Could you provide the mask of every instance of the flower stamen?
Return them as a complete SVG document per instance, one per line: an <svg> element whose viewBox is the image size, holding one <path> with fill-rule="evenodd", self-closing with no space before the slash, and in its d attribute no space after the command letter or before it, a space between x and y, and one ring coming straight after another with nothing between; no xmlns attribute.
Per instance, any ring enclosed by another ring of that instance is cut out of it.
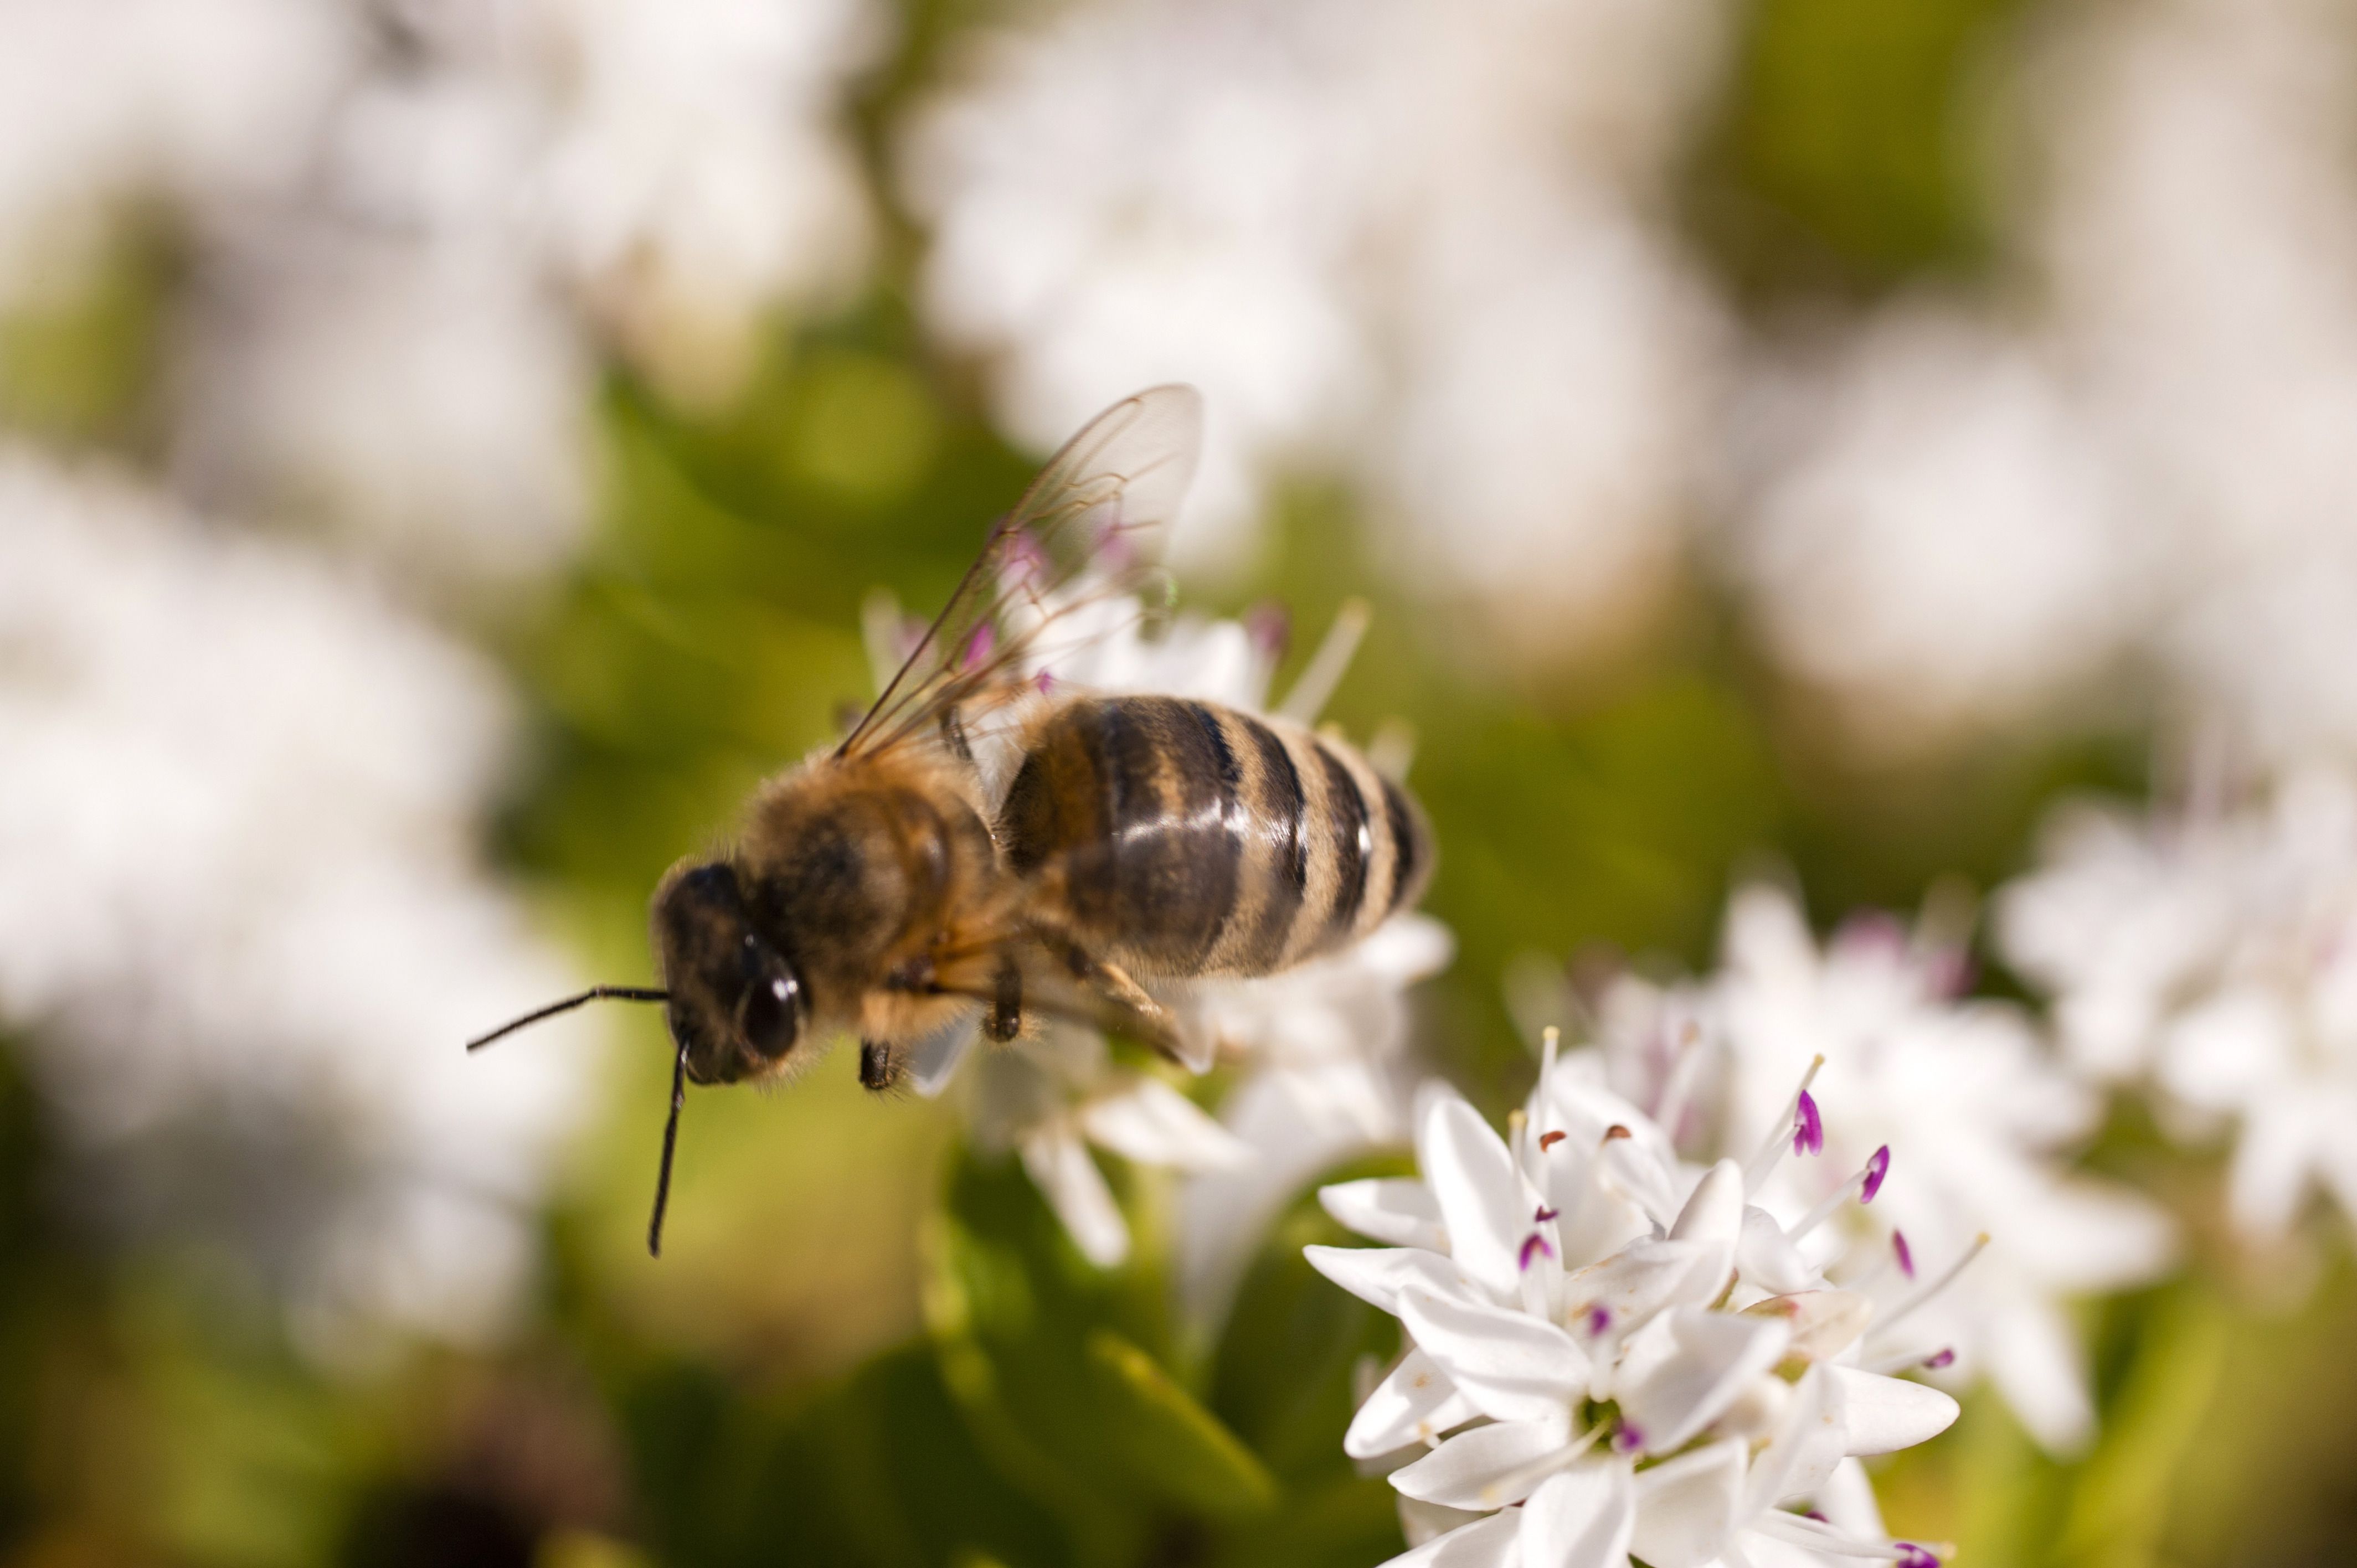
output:
<svg viewBox="0 0 2357 1568"><path fill-rule="evenodd" d="M1990 1243L1989 1234L1982 1231L1961 1255L1935 1278L1906 1298L1889 1316L1882 1320L1880 1327L1887 1331L1943 1292Z"/></svg>
<svg viewBox="0 0 2357 1568"><path fill-rule="evenodd" d="M1792 1153L1797 1156L1804 1154L1812 1155L1821 1154L1824 1146L1824 1130L1820 1112L1812 1095L1804 1089L1798 1097L1795 1120L1792 1134Z"/></svg>
<svg viewBox="0 0 2357 1568"><path fill-rule="evenodd" d="M1889 1172L1891 1157L1889 1146L1885 1143L1869 1158L1865 1168L1859 1199L1861 1206L1870 1205L1878 1195Z"/></svg>
<svg viewBox="0 0 2357 1568"><path fill-rule="evenodd" d="M1797 1151L1803 1124L1802 1118L1803 1105L1807 1105L1809 1119L1815 1119L1814 1104L1808 1091L1826 1058L1820 1053L1813 1058L1783 1114L1777 1119L1772 1131L1744 1171L1744 1187L1747 1196L1758 1192L1785 1153L1789 1136ZM1820 1147L1823 1125L1818 1122Z"/></svg>
<svg viewBox="0 0 2357 1568"><path fill-rule="evenodd" d="M1763 1534L1830 1556L1877 1559L1896 1563L1901 1568L1937 1568L1943 1555L1953 1555L1953 1547L1933 1548L1910 1541L1879 1541L1840 1530L1813 1514L1770 1509L1760 1517L1756 1527Z"/></svg>
<svg viewBox="0 0 2357 1568"><path fill-rule="evenodd" d="M1700 1063L1701 1030L1691 1017L1684 1022L1677 1054L1655 1109L1654 1121L1674 1146Z"/></svg>
<svg viewBox="0 0 2357 1568"><path fill-rule="evenodd" d="M1866 1165L1818 1204L1788 1234L1795 1242L1809 1234L1854 1197L1861 1207L1871 1203L1887 1176L1891 1162L1888 1144L1878 1149Z"/></svg>

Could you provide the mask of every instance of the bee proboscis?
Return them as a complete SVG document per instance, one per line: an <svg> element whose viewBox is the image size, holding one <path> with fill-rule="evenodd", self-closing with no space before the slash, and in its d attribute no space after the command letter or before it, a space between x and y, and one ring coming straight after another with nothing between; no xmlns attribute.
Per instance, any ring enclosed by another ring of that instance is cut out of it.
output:
<svg viewBox="0 0 2357 1568"><path fill-rule="evenodd" d="M1415 801L1347 743L1281 718L1174 696L1104 694L1053 680L1053 661L1108 630L1102 607L1130 602L1190 478L1200 438L1201 400L1191 387L1166 384L1127 398L1093 419L1058 453L986 540L947 605L845 738L761 784L724 850L675 865L651 899L660 987L601 986L535 1011L469 1043L468 1049L594 999L662 1001L677 1055L648 1246L657 1254L685 1086L779 1079L809 1065L836 1036L859 1039L863 1085L937 1084L977 1038L1007 1043L1046 1015L1122 1032L1200 1067L1210 1048L1155 989L1200 977L1265 975L1348 946L1420 897L1435 861L1429 832Z"/></svg>

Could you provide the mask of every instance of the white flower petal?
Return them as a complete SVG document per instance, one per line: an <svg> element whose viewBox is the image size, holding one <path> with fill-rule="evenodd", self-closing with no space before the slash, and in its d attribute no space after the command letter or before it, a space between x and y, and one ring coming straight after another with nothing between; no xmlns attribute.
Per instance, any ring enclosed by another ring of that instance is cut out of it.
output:
<svg viewBox="0 0 2357 1568"><path fill-rule="evenodd" d="M1746 1452L1741 1443L1720 1443L1675 1457L1636 1476L1637 1517L1630 1542L1631 1552L1653 1568L1699 1568L1717 1557L1739 1524Z"/></svg>
<svg viewBox="0 0 2357 1568"><path fill-rule="evenodd" d="M1844 1458L1816 1494L1815 1506L1835 1528L1848 1534L1879 1539L1888 1535L1867 1472L1857 1458Z"/></svg>
<svg viewBox="0 0 2357 1568"><path fill-rule="evenodd" d="M1496 1509L1522 1502L1544 1477L1530 1476L1518 1486L1500 1486L1541 1458L1564 1447L1563 1427L1559 1422L1508 1421L1477 1426L1447 1440L1426 1455L1391 1474L1390 1482L1402 1495L1459 1509Z"/></svg>
<svg viewBox="0 0 2357 1568"><path fill-rule="evenodd" d="M1780 1296L1808 1290L1823 1282L1770 1214L1756 1207L1745 1208L1737 1255L1737 1269L1747 1285Z"/></svg>
<svg viewBox="0 0 2357 1568"><path fill-rule="evenodd" d="M1423 1181L1401 1178L1373 1178L1323 1187L1318 1191L1319 1204L1331 1218L1354 1232L1388 1244L1446 1252L1449 1240L1437 1202Z"/></svg>
<svg viewBox="0 0 2357 1568"><path fill-rule="evenodd" d="M1410 1547L1421 1546L1445 1534L1485 1519L1487 1510L1468 1510L1450 1509L1395 1495L1395 1507L1405 1539Z"/></svg>
<svg viewBox="0 0 2357 1568"><path fill-rule="evenodd" d="M909 1084L920 1097L931 1099L941 1095L980 1036L982 1017L978 1011L963 1016L918 1039L909 1048L906 1060Z"/></svg>
<svg viewBox="0 0 2357 1568"><path fill-rule="evenodd" d="M1141 1077L1123 1092L1091 1101L1080 1112L1082 1129L1097 1144L1138 1162L1189 1171L1229 1169L1251 1163L1253 1150L1189 1100L1159 1079Z"/></svg>
<svg viewBox="0 0 2357 1568"><path fill-rule="evenodd" d="M1830 1372L1840 1382L1844 1396L1841 1416L1847 1428L1846 1452L1852 1455L1869 1455L1897 1451L1924 1442L1946 1430L1959 1415L1958 1402L1943 1391L1911 1380L1876 1374L1855 1368L1843 1366L1812 1369Z"/></svg>
<svg viewBox="0 0 2357 1568"><path fill-rule="evenodd" d="M1172 1034L1173 1051L1179 1064L1190 1073L1200 1077L1210 1072L1217 1061L1221 1038L1215 1021L1189 999L1182 999L1168 1004L1176 1025Z"/></svg>
<svg viewBox="0 0 2357 1568"><path fill-rule="evenodd" d="M1847 1381L1838 1375L1850 1369L1814 1366L1793 1386L1777 1429L1752 1463L1746 1482L1744 1511L1754 1515L1787 1500L1813 1495L1828 1480L1845 1455Z"/></svg>
<svg viewBox="0 0 2357 1568"><path fill-rule="evenodd" d="M1476 1417L1480 1412L1423 1351L1412 1347L1395 1369L1372 1391L1354 1416L1342 1442L1346 1455L1355 1459L1370 1458L1429 1440Z"/></svg>
<svg viewBox="0 0 2357 1568"><path fill-rule="evenodd" d="M1552 1324L1513 1310L1439 1295L1414 1286L1400 1291L1399 1315L1415 1340L1483 1412L1500 1421L1549 1421L1567 1438L1570 1408L1585 1392L1590 1369L1587 1356L1567 1333Z"/></svg>
<svg viewBox="0 0 2357 1568"><path fill-rule="evenodd" d="M1737 1161L1721 1160L1701 1178L1669 1231L1672 1240L1736 1243L1740 1240L1745 1209L1743 1170Z"/></svg>
<svg viewBox="0 0 2357 1568"><path fill-rule="evenodd" d="M1412 1286L1444 1294L1468 1291L1469 1283L1450 1259L1420 1249L1343 1248L1313 1245L1303 1248L1305 1258L1328 1279L1386 1312L1399 1315L1399 1292Z"/></svg>
<svg viewBox="0 0 2357 1568"><path fill-rule="evenodd" d="M1455 953L1455 937L1447 926L1426 915L1411 912L1394 917L1367 936L1359 945L1355 956L1364 970L1403 988L1437 973L1448 966Z"/></svg>
<svg viewBox="0 0 2357 1568"><path fill-rule="evenodd" d="M2050 1453L2065 1456L2082 1450L2093 1434L2095 1417L2082 1354L2075 1335L2058 1305L2040 1299L2015 1299L1995 1314L1988 1326L1987 1361L1990 1377L2026 1428Z"/></svg>
<svg viewBox="0 0 2357 1568"><path fill-rule="evenodd" d="M1452 1258L1501 1299L1517 1294L1521 1281L1516 1251L1532 1226L1532 1207L1525 1204L1523 1186L1503 1141L1461 1097L1450 1094L1434 1096L1424 1108L1418 1140L1419 1162L1447 1226Z"/></svg>
<svg viewBox="0 0 2357 1568"><path fill-rule="evenodd" d="M1026 1169L1084 1257L1103 1268L1115 1267L1126 1258L1130 1240L1127 1227L1103 1177L1080 1138L1060 1122L1023 1137L1019 1149Z"/></svg>
<svg viewBox="0 0 2357 1568"><path fill-rule="evenodd" d="M2229 1209L2237 1226L2248 1234L2272 1240L2287 1233L2313 1188L2319 1143L2333 1135L2330 1130L2318 1127L2297 1090L2266 1099L2247 1112L2230 1166L2228 1183Z"/></svg>
<svg viewBox="0 0 2357 1568"><path fill-rule="evenodd" d="M1519 1562L1518 1540L1521 1520L1515 1511L1500 1512L1436 1538L1386 1562L1381 1568L1515 1568Z"/></svg>
<svg viewBox="0 0 2357 1568"><path fill-rule="evenodd" d="M1731 1262L1731 1250L1718 1244L1646 1240L1637 1241L1615 1255L1566 1276L1560 1297L1567 1305L1566 1317L1585 1325L1591 1312L1599 1307L1607 1315L1598 1337L1617 1345L1670 1306L1703 1305L1716 1298L1724 1287Z"/></svg>
<svg viewBox="0 0 2357 1568"><path fill-rule="evenodd" d="M2182 1015L2168 1029L2156 1067L2165 1088L2190 1104L2219 1110L2238 1109L2270 1084L2283 1079L2294 1054L2297 1029L2279 999L2255 988L2244 987L2219 993Z"/></svg>
<svg viewBox="0 0 2357 1568"><path fill-rule="evenodd" d="M1638 1428L1648 1452L1671 1452L1702 1431L1734 1402L1749 1380L1771 1369L1782 1357L1791 1335L1785 1322L1683 1307L1659 1322L1644 1337L1649 1353L1641 1362L1633 1350L1622 1371L1634 1374L1625 1385L1616 1385L1624 1416Z"/></svg>
<svg viewBox="0 0 2357 1568"><path fill-rule="evenodd" d="M1813 1360L1831 1360L1857 1341L1870 1325L1875 1312L1872 1298L1859 1293L1835 1289L1818 1289L1771 1297L1745 1308L1744 1316L1780 1318L1790 1326L1792 1337L1786 1354Z"/></svg>
<svg viewBox="0 0 2357 1568"><path fill-rule="evenodd" d="M1626 1568L1636 1516L1636 1495L1629 1462L1609 1459L1585 1463L1548 1478L1530 1498L1523 1511L1522 1568Z"/></svg>

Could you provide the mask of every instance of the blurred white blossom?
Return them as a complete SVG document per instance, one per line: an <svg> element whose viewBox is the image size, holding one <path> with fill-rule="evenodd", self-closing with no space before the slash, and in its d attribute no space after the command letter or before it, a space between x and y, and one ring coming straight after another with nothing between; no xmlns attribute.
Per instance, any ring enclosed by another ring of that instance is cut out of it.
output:
<svg viewBox="0 0 2357 1568"><path fill-rule="evenodd" d="M236 1247L287 1294L299 1333L329 1350L375 1324L476 1337L496 1326L529 1268L534 1208L555 1139L576 1117L591 1060L574 1050L522 1050L469 1060L459 1044L483 1024L565 988L566 973L478 867L472 840L498 767L505 714L491 671L440 637L293 552L225 532L115 476L63 468L18 448L0 457L0 1008L86 1168L72 1190L114 1224Z"/></svg>
<svg viewBox="0 0 2357 1568"><path fill-rule="evenodd" d="M1781 664L1835 702L1851 742L1870 752L1900 756L2050 710L2061 699L2083 693L2148 623L2156 606L2146 557L2136 549L2149 521L2130 514L2120 481L2072 390L2040 343L1952 308L1920 304L1886 310L1819 363L1766 373L1752 392L1758 427L1742 429L1753 499L1729 541L1733 567L1755 597L1761 631Z"/></svg>
<svg viewBox="0 0 2357 1568"><path fill-rule="evenodd" d="M2085 371L2109 436L2136 456L2150 547L2165 552L2183 604L2158 631L2157 654L2191 704L2241 729L2240 741L2276 763L2357 747L2357 454L2346 436L2357 412L2357 59L2345 47L2346 16L2316 0L2169 0L2167 4L2091 12L2033 63L2040 145L2049 151L2031 242L2055 298L2055 332Z"/></svg>
<svg viewBox="0 0 2357 1568"><path fill-rule="evenodd" d="M1407 1141L1409 988L1444 970L1455 953L1448 929L1426 915L1404 913L1343 952L1261 980L1203 982L1191 1000L1199 1025L1244 1072L1221 1106L1221 1120L1253 1155L1251 1160L1195 1176L1183 1189L1176 1247L1181 1300L1199 1321L1217 1321L1277 1214L1312 1178L1348 1158Z"/></svg>
<svg viewBox="0 0 2357 1568"><path fill-rule="evenodd" d="M2066 1453L2083 1445L2093 1431L2089 1380L2066 1304L2152 1281L2171 1262L2171 1229L2160 1209L2127 1189L2068 1172L2068 1160L2096 1131L2102 1102L2055 1062L2028 1016L2009 1004L1959 997L1969 972L1961 934L1929 920L1912 931L1882 916L1855 918L1821 950L1791 897L1760 885L1738 892L1727 911L1720 970L1679 1016L1701 1018L1701 1027L1674 1042L1646 1026L1642 983L1626 979L1607 1047L1639 1092L1716 1100L1719 1128L1704 1144L1740 1157L1783 1119L1794 1079L1822 1056L1818 1091L1842 1111L1828 1125L1824 1158L1786 1163L1760 1202L1788 1224L1809 1213L1887 1149L1888 1175L1869 1233L1840 1243L1865 1248L1879 1283L1902 1295L1920 1272L1928 1280L1987 1236L1986 1252L1913 1318L1912 1337L1943 1355L1937 1379L1955 1385L1988 1378L2041 1444Z"/></svg>
<svg viewBox="0 0 2357 1568"><path fill-rule="evenodd" d="M16 274L70 273L105 241L111 219L155 201L188 234L189 285L175 300L169 445L174 481L211 509L320 526L433 586L513 578L559 561L577 537L590 488L588 424L595 350L614 348L683 399L721 396L742 381L767 312L839 300L866 258L869 217L842 122L847 82L883 40L882 11L865 0L376 1L342 8L244 0L83 6L62 0L14 0L0 8L0 115L14 131L0 156L0 304Z"/></svg>
<svg viewBox="0 0 2357 1568"><path fill-rule="evenodd" d="M2010 960L2053 995L2069 1040L2082 1058L2108 1078L2147 1072L2162 1098L2163 1125L2192 1139L2231 1128L2235 1137L2227 1188L2228 1214L2245 1233L2264 1242L2284 1236L2319 1189L2357 1219L2357 1158L2347 1132L2357 1111L2357 788L2344 773L2309 770L2292 777L2266 801L2239 810L2136 815L2081 806L2058 816L2043 865L2004 892L2000 928Z"/></svg>
<svg viewBox="0 0 2357 1568"><path fill-rule="evenodd" d="M535 172L548 240L558 269L623 349L681 393L706 397L731 390L748 365L760 317L781 305L836 301L856 280L867 254L870 218L860 170L841 124L849 81L886 42L888 11L872 0L526 0L535 53L533 92L548 124L545 159Z"/></svg>
<svg viewBox="0 0 2357 1568"><path fill-rule="evenodd" d="M76 0L7 0L0 5L0 306L16 302L27 291L58 287L88 256L120 204L137 196L161 196L216 213L279 188L298 174L309 129L345 70L356 40L347 16L307 0L123 0L102 5Z"/></svg>
<svg viewBox="0 0 2357 1568"><path fill-rule="evenodd" d="M1221 1170L1249 1162L1253 1152L1175 1088L1153 1074L1115 1066L1105 1040L1093 1031L1063 1023L1048 1023L1031 1036L979 1051L960 1092L976 1145L992 1152L1017 1151L1030 1177L1083 1256L1102 1267L1116 1267L1130 1255L1130 1229L1088 1145L1107 1149L1140 1165L1184 1172ZM942 1079L920 1074L920 1092L939 1091Z"/></svg>
<svg viewBox="0 0 2357 1568"><path fill-rule="evenodd" d="M2075 7L2024 31L2014 90L1991 97L2018 116L2008 140L2020 153L2003 237L2012 255L1981 302L1884 304L1825 335L1815 379L1762 375L1755 403L1771 411L1735 432L1740 463L1763 487L1738 521L1733 558L1779 660L1841 703L1857 746L1891 754L2050 716L2064 698L2136 695L2190 728L2222 728L2254 762L2276 768L2357 753L2357 67L2340 7L2314 0L2162 0L2149 5Z"/></svg>
<svg viewBox="0 0 2357 1568"><path fill-rule="evenodd" d="M1674 557L1715 363L1717 314L1656 216L1667 174L1716 60L1725 17L1716 1L1497 4L1444 14L1410 4L1117 1L985 38L907 141L903 184L934 231L924 286L931 319L951 340L986 356L1001 413L1017 437L1043 446L1109 398L1142 382L1185 378L1211 394L1201 505L1177 542L1182 565L1213 570L1241 565L1267 484L1288 468L1334 467L1368 480L1396 531L1400 564L1416 586L1502 605L1516 633L1560 650L1637 618Z"/></svg>

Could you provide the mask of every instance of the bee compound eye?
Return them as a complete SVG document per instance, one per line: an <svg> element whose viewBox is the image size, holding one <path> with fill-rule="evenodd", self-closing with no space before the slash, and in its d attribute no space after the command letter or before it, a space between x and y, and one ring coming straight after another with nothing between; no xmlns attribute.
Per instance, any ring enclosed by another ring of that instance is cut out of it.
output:
<svg viewBox="0 0 2357 1568"><path fill-rule="evenodd" d="M791 1051L798 1038L802 996L799 980L784 964L770 964L748 984L739 1005L738 1025L743 1040L751 1050L765 1060L774 1060Z"/></svg>

